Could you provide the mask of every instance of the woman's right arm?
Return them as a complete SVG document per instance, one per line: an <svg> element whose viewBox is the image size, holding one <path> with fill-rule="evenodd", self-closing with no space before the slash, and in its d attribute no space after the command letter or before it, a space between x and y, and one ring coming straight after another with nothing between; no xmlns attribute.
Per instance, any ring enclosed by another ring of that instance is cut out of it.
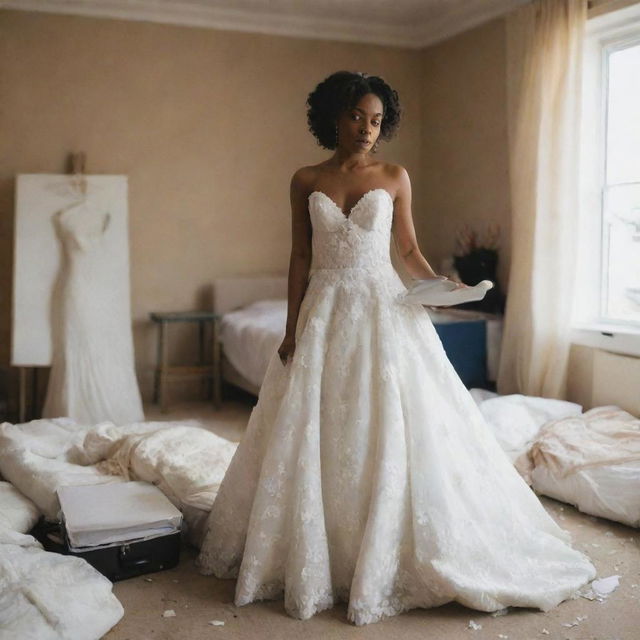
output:
<svg viewBox="0 0 640 640"><path fill-rule="evenodd" d="M312 254L311 245L312 230L308 210L308 195L309 189L308 175L305 169L299 169L292 177L290 187L292 245L289 265L288 284L288 307L285 337L278 350L281 359L284 365L295 351L295 333L299 311L307 286Z"/></svg>

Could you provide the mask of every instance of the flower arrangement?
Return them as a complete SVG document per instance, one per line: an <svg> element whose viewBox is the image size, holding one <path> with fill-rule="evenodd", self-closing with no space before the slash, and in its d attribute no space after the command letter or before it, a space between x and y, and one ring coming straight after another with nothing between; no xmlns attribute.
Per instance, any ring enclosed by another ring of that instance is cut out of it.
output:
<svg viewBox="0 0 640 640"><path fill-rule="evenodd" d="M499 224L490 222L485 231L481 244L478 240L478 233L465 223L456 233L456 248L454 252L454 256L462 256L467 255L477 249L487 249L496 251L499 249L501 229Z"/></svg>

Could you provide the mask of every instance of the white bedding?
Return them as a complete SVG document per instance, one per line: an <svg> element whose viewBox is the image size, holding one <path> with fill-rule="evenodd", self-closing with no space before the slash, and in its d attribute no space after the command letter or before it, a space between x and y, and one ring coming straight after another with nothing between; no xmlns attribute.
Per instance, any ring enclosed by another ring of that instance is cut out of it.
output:
<svg viewBox="0 0 640 640"><path fill-rule="evenodd" d="M618 521L633 527L640 527L640 420L616 406L605 406L592 409L579 416L547 423L541 430L531 448L527 458L532 487L536 492L574 504L583 512Z"/></svg>
<svg viewBox="0 0 640 640"><path fill-rule="evenodd" d="M0 527L0 640L97 640L119 621L124 612L121 604L113 594L111 582L82 559L44 551L39 543L33 537Z"/></svg>
<svg viewBox="0 0 640 640"><path fill-rule="evenodd" d="M111 473L117 473L127 479L138 479L157 485L181 511L186 507L209 512L227 468L237 448L237 444L220 437L202 428L173 423L147 423L151 427L145 431L139 427L132 433L126 426L100 425L87 433L83 446L76 447L74 454L79 457L82 451L88 460L103 460L97 464L98 469Z"/></svg>
<svg viewBox="0 0 640 640"><path fill-rule="evenodd" d="M585 513L606 518L636 527L640 526L640 420L616 407L600 407L581 413L579 405L562 401L517 395L503 396L481 389L471 389L471 393L497 439L520 473L536 492L574 505Z"/></svg>
<svg viewBox="0 0 640 640"><path fill-rule="evenodd" d="M0 473L21 492L30 497L49 520L57 519L59 503L56 491L60 486L98 484L131 480L143 480L157 485L184 514L188 539L198 546L201 534L203 515L209 511L237 445L200 427L192 426L196 422L145 422L118 426L108 421L94 426L78 425L69 420L38 420L18 425L4 424L0 426Z"/></svg>
<svg viewBox="0 0 640 640"><path fill-rule="evenodd" d="M22 533L32 527L42 511L49 520L56 520L59 509L57 488L67 485L87 485L138 479L156 484L184 513L190 539L195 545L201 542L208 513L237 445L203 429L183 423L157 422L137 423L120 427L108 422L93 426L79 425L68 419L53 419L14 425L9 423L0 424L0 474L12 483L0 482L0 640L98 640L124 615L122 607L111 591L111 583L82 559L44 551L35 539Z"/></svg>
<svg viewBox="0 0 640 640"><path fill-rule="evenodd" d="M56 520L59 509L59 504L56 491L59 486L95 484L122 481L122 479L102 473L94 466L81 466L69 461L69 452L75 444L82 442L90 427L65 418L36 420L23 424L3 423L0 427L0 474L26 496L33 501L48 520Z"/></svg>
<svg viewBox="0 0 640 640"><path fill-rule="evenodd" d="M581 415L582 407L575 403L560 400L514 394L501 396L486 390L473 388L470 392L500 445L514 463L520 456L528 451L542 426L549 421L571 416Z"/></svg>
<svg viewBox="0 0 640 640"><path fill-rule="evenodd" d="M264 378L269 360L283 339L286 325L287 299L271 299L258 301L223 315L220 325L220 339L225 355L236 370L253 385L259 388Z"/></svg>
<svg viewBox="0 0 640 640"><path fill-rule="evenodd" d="M143 480L157 485L165 494L183 513L187 539L196 547L200 546L204 532L204 524L223 478L237 447L237 443L231 442L201 428L178 425L154 430L144 434L127 435L125 430L117 441L110 446L109 456L104 462L98 463L98 468L120 473L127 478ZM95 449L100 436L99 432L89 432L87 439ZM114 428L109 435L113 436L120 428Z"/></svg>

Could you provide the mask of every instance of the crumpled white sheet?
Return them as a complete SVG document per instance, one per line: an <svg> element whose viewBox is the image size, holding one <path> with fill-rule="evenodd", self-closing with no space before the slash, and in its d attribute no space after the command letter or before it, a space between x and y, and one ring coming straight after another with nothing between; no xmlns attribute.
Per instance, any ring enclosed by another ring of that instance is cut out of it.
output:
<svg viewBox="0 0 640 640"><path fill-rule="evenodd" d="M579 416L551 422L545 425L541 430L527 457L528 465L527 472L534 490L538 493L574 504L583 512L621 522L634 527L640 527L640 420L616 406L606 406L592 409Z"/></svg>
<svg viewBox="0 0 640 640"><path fill-rule="evenodd" d="M0 426L0 472L20 491L30 497L49 520L55 520L60 509L56 491L59 486L98 484L130 480L143 480L157 485L184 514L189 541L199 547L203 531L203 525L237 445L196 425L196 421L176 422L145 422L119 426L107 421L94 426L79 425L67 419L35 420L18 426L6 423Z"/></svg>
<svg viewBox="0 0 640 640"><path fill-rule="evenodd" d="M120 482L130 478L154 482L184 513L191 541L197 545L201 541L208 512L237 445L203 429L173 422L145 422L118 427L110 422L93 426L79 425L68 419L52 419L15 425L7 423L0 425L0 473L16 487L1 482L2 491L14 502L20 491L31 498L48 519L56 519L59 507L56 491L59 486ZM6 527L0 526L0 640L92 640L102 637L123 615L122 607L111 591L111 583L82 559L45 552L34 538L20 534L18 530L31 528L31 520L39 514L35 505L29 513L16 516L7 509Z"/></svg>
<svg viewBox="0 0 640 640"><path fill-rule="evenodd" d="M513 463L522 455L527 453L541 428L549 421L572 416L580 416L582 409L581 405L567 401L514 394L501 396L486 390L473 388L470 392L497 440Z"/></svg>
<svg viewBox="0 0 640 640"><path fill-rule="evenodd" d="M48 520L56 520L60 509L56 488L65 485L75 485L98 484L109 482L122 482L122 479L102 473L94 466L81 466L69 461L68 454L73 445L82 442L90 427L76 423L68 418L55 418L51 420L35 420L22 424L13 424L6 422L0 425L0 474L21 492L33 501Z"/></svg>
<svg viewBox="0 0 640 640"><path fill-rule="evenodd" d="M0 481L0 527L9 530L24 533L28 532L36 523L40 516L40 512L35 504L8 482Z"/></svg>
<svg viewBox="0 0 640 640"><path fill-rule="evenodd" d="M547 423L540 431L530 451L530 456L536 466L544 464L560 477L564 477L579 470L592 467L631 462L640 462L640 419L615 406L606 406L592 409L579 416Z"/></svg>
<svg viewBox="0 0 640 640"><path fill-rule="evenodd" d="M171 424L159 427L152 424L148 430L138 429L132 434L128 427L107 426L101 425L87 433L84 446L85 454L88 459L104 458L97 465L99 469L121 475L126 479L143 480L157 485L176 506L181 509L186 506L209 511L228 466L238 445L202 428Z"/></svg>
<svg viewBox="0 0 640 640"><path fill-rule="evenodd" d="M101 637L120 620L124 612L121 604L113 594L111 582L82 559L44 551L39 543L32 537L0 527L0 640L96 640Z"/></svg>
<svg viewBox="0 0 640 640"><path fill-rule="evenodd" d="M0 474L21 492L33 501L48 520L56 520L59 509L59 504L56 492L57 487L65 485L86 485L122 481L122 479L102 473L94 466L81 466L69 461L68 454L73 445L82 442L90 426L78 424L67 418L36 420L22 424L3 423L0 427Z"/></svg>
<svg viewBox="0 0 640 640"><path fill-rule="evenodd" d="M517 394L504 396L482 389L470 389L471 393L498 441L525 480L530 484L536 493L575 505L582 512L620 522L635 527L640 527L640 420L616 407L597 407L582 414L580 405L558 400L525 396Z"/></svg>

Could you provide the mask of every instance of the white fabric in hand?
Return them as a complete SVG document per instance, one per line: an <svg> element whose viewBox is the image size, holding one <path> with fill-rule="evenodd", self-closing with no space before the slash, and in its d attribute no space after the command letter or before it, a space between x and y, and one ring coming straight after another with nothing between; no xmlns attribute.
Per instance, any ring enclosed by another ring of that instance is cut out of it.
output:
<svg viewBox="0 0 640 640"><path fill-rule="evenodd" d="M419 280L412 284L408 291L399 298L401 302L409 304L418 304L432 306L450 306L483 299L486 294L494 285L490 280L483 280L474 286L458 288L456 283L441 276L431 279Z"/></svg>

